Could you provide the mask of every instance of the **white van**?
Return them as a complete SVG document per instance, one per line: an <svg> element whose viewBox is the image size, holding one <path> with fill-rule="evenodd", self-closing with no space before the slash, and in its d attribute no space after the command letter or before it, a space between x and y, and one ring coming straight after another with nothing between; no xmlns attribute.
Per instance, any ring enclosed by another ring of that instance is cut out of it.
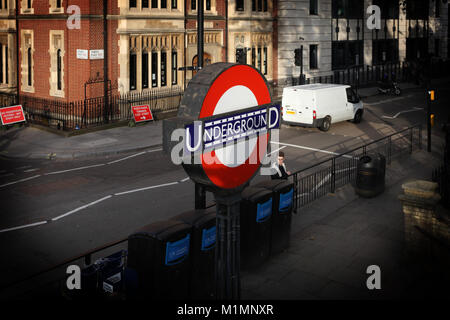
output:
<svg viewBox="0 0 450 320"><path fill-rule="evenodd" d="M332 123L336 123L342 121L351 120L355 123L359 123L362 119L363 113L363 104L360 98L349 85L327 84L310 84L283 88L282 105L282 118L284 123L293 124L309 127L317 127L323 131L328 131Z"/></svg>

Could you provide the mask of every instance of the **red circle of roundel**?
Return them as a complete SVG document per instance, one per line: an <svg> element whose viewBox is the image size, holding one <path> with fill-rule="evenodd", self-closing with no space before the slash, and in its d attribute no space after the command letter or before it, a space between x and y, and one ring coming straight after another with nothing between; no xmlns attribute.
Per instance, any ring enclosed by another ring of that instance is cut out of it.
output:
<svg viewBox="0 0 450 320"><path fill-rule="evenodd" d="M271 103L270 93L263 77L260 73L251 67L246 65L236 65L222 72L213 82L203 102L199 117L202 118L212 116L218 102L224 93L231 88L239 85L247 87L253 93L256 98L258 105ZM202 157L202 166L210 181L220 188L230 189L238 187L249 180L259 168L262 154L260 149L258 154L258 147L263 147L264 153L267 149L268 133L264 136L259 136L257 144L249 158L242 164L236 167L228 167L221 163L219 159L213 154L206 152ZM257 164L250 164L250 159L257 159ZM206 162L204 157L210 158Z"/></svg>

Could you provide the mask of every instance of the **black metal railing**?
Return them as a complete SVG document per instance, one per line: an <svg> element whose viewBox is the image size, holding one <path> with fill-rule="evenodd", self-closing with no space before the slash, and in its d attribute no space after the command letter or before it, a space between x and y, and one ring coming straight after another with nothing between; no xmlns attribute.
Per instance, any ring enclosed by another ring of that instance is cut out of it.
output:
<svg viewBox="0 0 450 320"><path fill-rule="evenodd" d="M445 208L450 209L450 121L445 127L446 134L445 139L445 144L443 147L443 155L442 159L443 161L441 165L432 171L432 181L438 183L438 190L437 190L441 197L441 203Z"/></svg>
<svg viewBox="0 0 450 320"><path fill-rule="evenodd" d="M361 146L308 167L300 170L292 174L294 185L294 211L329 193L334 193L336 189L341 187L356 180L357 166L360 157L368 153L380 153L385 156L388 165L392 160L406 153L411 153L416 149L421 149L422 139L421 141L422 131L421 125L416 125Z"/></svg>
<svg viewBox="0 0 450 320"><path fill-rule="evenodd" d="M138 93L128 93L121 95L117 95L106 97L101 97L69 102L67 101L38 98L27 95L19 95L3 94L0 99L1 106L8 106L18 104L22 105L28 122L56 128L62 130L73 130L122 121L131 120L133 116L131 109L131 105L142 104L148 104L154 116L158 117L159 113L177 110L183 94L182 88L175 87L166 89L155 90Z"/></svg>

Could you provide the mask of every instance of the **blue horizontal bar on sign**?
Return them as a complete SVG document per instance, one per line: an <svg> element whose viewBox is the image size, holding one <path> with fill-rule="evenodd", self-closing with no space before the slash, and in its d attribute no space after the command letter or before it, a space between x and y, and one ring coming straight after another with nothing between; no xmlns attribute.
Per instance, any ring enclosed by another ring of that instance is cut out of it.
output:
<svg viewBox="0 0 450 320"><path fill-rule="evenodd" d="M216 239L216 226L213 226L213 227L206 229L206 228L202 230L202 238L201 249L202 251L206 251L211 249L215 247Z"/></svg>
<svg viewBox="0 0 450 320"><path fill-rule="evenodd" d="M190 234L189 234L184 238L175 242L167 242L166 247L166 249L165 264L169 266L177 264L183 261L188 256L189 252L190 238Z"/></svg>
<svg viewBox="0 0 450 320"><path fill-rule="evenodd" d="M272 197L271 199L263 203L258 203L257 205L257 209L256 222L260 223L265 221L270 218L270 217L272 213Z"/></svg>
<svg viewBox="0 0 450 320"><path fill-rule="evenodd" d="M287 212L292 205L293 199L293 188L291 188L291 190L286 193L280 193L279 206L279 212Z"/></svg>

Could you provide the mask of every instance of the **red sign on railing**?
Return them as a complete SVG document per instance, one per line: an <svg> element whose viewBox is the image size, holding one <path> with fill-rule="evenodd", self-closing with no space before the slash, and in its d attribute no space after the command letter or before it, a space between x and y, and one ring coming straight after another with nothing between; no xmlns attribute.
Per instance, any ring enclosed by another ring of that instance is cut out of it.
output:
<svg viewBox="0 0 450 320"><path fill-rule="evenodd" d="M15 105L17 106L12 106L8 107L0 108L0 115L1 121L3 125L13 124L19 122L25 121L25 118L23 110L21 105Z"/></svg>
<svg viewBox="0 0 450 320"><path fill-rule="evenodd" d="M153 118L149 105L142 105L140 106L132 106L132 111L134 116L135 122L139 122L153 120Z"/></svg>

